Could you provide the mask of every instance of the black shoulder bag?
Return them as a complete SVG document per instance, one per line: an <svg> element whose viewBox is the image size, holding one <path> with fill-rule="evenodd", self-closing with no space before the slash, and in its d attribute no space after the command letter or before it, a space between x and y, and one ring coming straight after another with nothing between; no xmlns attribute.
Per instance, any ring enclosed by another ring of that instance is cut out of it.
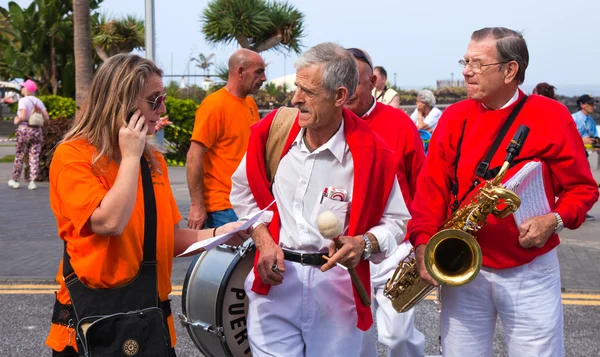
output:
<svg viewBox="0 0 600 357"><path fill-rule="evenodd" d="M63 276L72 301L75 317L77 343L80 355L88 357L122 356L167 357L171 350L169 332L166 322L166 315L159 300L157 287L156 236L156 205L150 169L147 160L142 156L141 167L145 209L143 259L137 275L131 282L119 287L104 289L96 289L88 287L81 282L70 264L70 258L65 247L63 269Z"/></svg>
<svg viewBox="0 0 600 357"><path fill-rule="evenodd" d="M451 192L454 198L454 200L450 207L453 213L460 207L460 205L471 192L483 181L479 179L488 180L496 176L501 167L489 168L490 163L499 146L527 100L528 96L524 96L514 108L503 125L500 131L486 155L484 159L479 164L476 170L476 177L474 181L463 197L460 199L458 198L459 188L458 176L457 175L464 133L466 125L466 118L463 124L461 135L458 142L457 153L454 164L454 179L451 185ZM511 163L511 167L518 163L528 159L527 157L520 160L515 160Z"/></svg>

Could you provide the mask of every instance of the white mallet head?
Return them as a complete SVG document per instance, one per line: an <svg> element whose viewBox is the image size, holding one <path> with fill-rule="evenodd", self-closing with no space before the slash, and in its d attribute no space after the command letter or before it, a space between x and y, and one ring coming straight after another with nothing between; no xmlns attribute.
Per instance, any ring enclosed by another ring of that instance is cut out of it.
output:
<svg viewBox="0 0 600 357"><path fill-rule="evenodd" d="M317 219L317 223L320 233L324 238L328 239L332 239L336 238L341 235L342 231L342 227L340 223L334 213L328 210L323 212L318 215Z"/></svg>

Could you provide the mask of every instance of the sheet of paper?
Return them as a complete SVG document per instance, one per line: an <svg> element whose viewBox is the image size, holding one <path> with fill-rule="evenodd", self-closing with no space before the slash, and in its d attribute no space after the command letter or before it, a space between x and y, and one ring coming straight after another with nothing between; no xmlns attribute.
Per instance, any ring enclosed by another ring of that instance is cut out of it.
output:
<svg viewBox="0 0 600 357"><path fill-rule="evenodd" d="M545 192L544 186L542 164L538 162L533 161L526 164L521 170L505 183L505 188L512 190L520 197L521 202L520 208L514 213L515 222L518 226L529 218L546 214L551 211Z"/></svg>
<svg viewBox="0 0 600 357"><path fill-rule="evenodd" d="M197 242L188 247L184 252L177 256L178 257L196 254L202 250L209 250L217 246L225 243L235 236L239 232L245 231L258 221L263 214L271 207L275 201L273 201L264 209L251 216L246 217L248 220L238 228L231 232Z"/></svg>

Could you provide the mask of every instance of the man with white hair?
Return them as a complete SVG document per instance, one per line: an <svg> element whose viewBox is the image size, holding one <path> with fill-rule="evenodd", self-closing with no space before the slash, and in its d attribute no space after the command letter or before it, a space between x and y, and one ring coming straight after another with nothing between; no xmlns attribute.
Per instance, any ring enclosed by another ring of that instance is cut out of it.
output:
<svg viewBox="0 0 600 357"><path fill-rule="evenodd" d="M527 45L521 33L507 28L493 27L474 31L463 58L459 60L467 87L468 99L449 106L445 111L430 144L427 160L419 176L415 200L420 203L412 207L413 218L409 228L409 236L416 248L415 255L420 277L426 282L437 286L425 267L425 247L452 212L468 203L469 194L474 193L488 180L495 177L506 156L505 151L521 124L529 127L530 131L518 157L507 171L504 180L510 179L528 163L540 166L541 177L537 180L542 184L548 209L544 213L519 220L512 214L504 218L489 214L485 227L475 233L483 255L481 271L468 284L460 286L445 286L441 289L442 311L441 316L443 353L445 357L466 356L491 357L496 324L498 320L503 324L508 356L564 357L563 313L560 271L556 248L560 242L558 234L563 228L576 229L585 221L585 214L598 199L598 189L590 171L576 126L565 106L554 100L537 95L527 96L518 87L524 81L529 59ZM523 204L541 206L524 194ZM446 256L448 262L455 256Z"/></svg>
<svg viewBox="0 0 600 357"><path fill-rule="evenodd" d="M436 100L432 91L428 90L422 90L418 92L416 103L416 108L411 115L411 118L414 122L419 130L424 130L432 133L437 125L438 121L442 114L442 111L436 107Z"/></svg>
<svg viewBox="0 0 600 357"><path fill-rule="evenodd" d="M291 102L299 109L286 117L285 110L274 111L253 127L247 153L232 178L231 201L236 214L243 217L266 208L273 214L270 222L257 224L252 234L257 250L254 271L249 274L245 282L245 288L249 301L247 320L248 338L253 356L319 357L324 356L359 356L365 333L373 324L371 308L360 300L347 271L335 266L339 263L356 270L364 287L370 289L369 261L379 263L390 255L402 239L404 223L409 217L396 177L396 158L387 145L369 129L369 125L343 106L353 96L358 82L357 66L353 56L336 44L324 43L311 48L301 55L296 64L296 92ZM338 217L343 233L339 238L340 248L321 237L316 218L324 211L331 211ZM283 140L279 164L272 169L273 155L265 155L270 146L272 136ZM348 198L339 200L325 193L324 188L330 190ZM290 126L281 135L281 114ZM374 345L369 356L376 356ZM322 256L329 254L328 263Z"/></svg>

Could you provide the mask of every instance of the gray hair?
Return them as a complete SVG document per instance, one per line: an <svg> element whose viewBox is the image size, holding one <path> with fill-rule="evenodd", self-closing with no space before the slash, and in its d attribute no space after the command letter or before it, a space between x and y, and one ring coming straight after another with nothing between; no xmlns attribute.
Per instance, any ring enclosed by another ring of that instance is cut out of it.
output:
<svg viewBox="0 0 600 357"><path fill-rule="evenodd" d="M319 44L309 49L300 56L294 65L296 69L300 69L315 65L323 65L322 78L322 84L327 93L331 95L340 87L345 87L348 91L348 99L354 95L358 82L358 71L356 62L353 55L340 46L334 43L328 42Z"/></svg>
<svg viewBox="0 0 600 357"><path fill-rule="evenodd" d="M517 31L502 27L489 27L474 31L470 39L477 42L491 37L496 40L496 49L499 61L504 62L515 61L518 65L518 70L516 78L521 85L525 79L525 74L529 61L529 55L527 45L522 33Z"/></svg>
<svg viewBox="0 0 600 357"><path fill-rule="evenodd" d="M417 97L417 101L419 101L429 106L430 107L434 107L436 103L435 97L432 91L430 90L421 90L420 92L419 90Z"/></svg>

